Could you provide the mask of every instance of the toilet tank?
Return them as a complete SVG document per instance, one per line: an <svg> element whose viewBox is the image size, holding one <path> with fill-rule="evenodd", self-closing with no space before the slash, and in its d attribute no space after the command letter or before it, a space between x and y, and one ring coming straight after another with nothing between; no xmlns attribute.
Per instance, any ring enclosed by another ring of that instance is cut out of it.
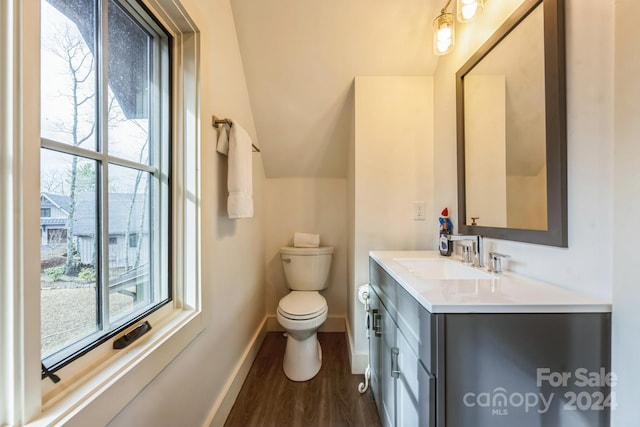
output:
<svg viewBox="0 0 640 427"><path fill-rule="evenodd" d="M292 290L301 291L319 291L327 288L327 281L329 274L333 250L333 247L304 248L288 247L282 247L280 251L287 287Z"/></svg>

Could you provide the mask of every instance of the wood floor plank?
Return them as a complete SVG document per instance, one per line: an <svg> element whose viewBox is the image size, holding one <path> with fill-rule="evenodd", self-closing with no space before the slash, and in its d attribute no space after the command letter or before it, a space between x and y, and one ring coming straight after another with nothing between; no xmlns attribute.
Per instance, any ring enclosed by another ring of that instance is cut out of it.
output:
<svg viewBox="0 0 640 427"><path fill-rule="evenodd" d="M351 375L345 336L343 333L319 333L318 338L321 344L323 353L323 362L321 370L312 380L304 382L292 382L283 374L282 365L286 339L282 333L272 332L267 334L226 422L225 427L377 427L381 425L370 390L363 394L358 393L357 386L363 379L363 375Z"/></svg>

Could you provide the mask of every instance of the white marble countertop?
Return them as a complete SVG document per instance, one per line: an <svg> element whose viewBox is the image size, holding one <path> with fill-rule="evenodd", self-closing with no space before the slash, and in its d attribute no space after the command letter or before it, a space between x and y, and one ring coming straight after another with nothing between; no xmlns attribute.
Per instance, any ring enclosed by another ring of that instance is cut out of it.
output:
<svg viewBox="0 0 640 427"><path fill-rule="evenodd" d="M499 274L488 273L485 279L426 279L412 272L396 260L401 259L438 258L461 262L457 257L443 257L436 251L371 251L370 256L424 307L432 313L544 313L611 312L611 302L588 294L566 289L544 282L525 277L506 271Z"/></svg>

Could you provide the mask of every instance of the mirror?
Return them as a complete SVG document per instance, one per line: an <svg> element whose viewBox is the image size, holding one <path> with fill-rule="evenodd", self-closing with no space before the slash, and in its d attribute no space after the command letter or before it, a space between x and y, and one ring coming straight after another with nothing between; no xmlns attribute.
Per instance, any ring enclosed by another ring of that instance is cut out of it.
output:
<svg viewBox="0 0 640 427"><path fill-rule="evenodd" d="M564 0L525 0L519 8L461 68L456 74L457 90L458 175L459 227L461 233L478 234L493 238L567 247L566 130L565 58L564 41Z"/></svg>

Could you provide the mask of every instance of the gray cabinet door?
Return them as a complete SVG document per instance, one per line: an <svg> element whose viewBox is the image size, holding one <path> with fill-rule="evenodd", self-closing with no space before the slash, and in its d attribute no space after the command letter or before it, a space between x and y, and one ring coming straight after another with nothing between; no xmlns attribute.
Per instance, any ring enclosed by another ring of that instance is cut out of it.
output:
<svg viewBox="0 0 640 427"><path fill-rule="evenodd" d="M420 364L417 371L418 379L418 405L419 427L435 427L436 421L436 377L433 375Z"/></svg>
<svg viewBox="0 0 640 427"><path fill-rule="evenodd" d="M380 307L382 333L381 340L381 363L382 367L380 377L382 398L380 402L382 405L382 422L385 427L390 427L398 425L396 422L396 380L392 373L392 366L395 362L395 357L393 353L396 348L397 330L397 326L382 303Z"/></svg>
<svg viewBox="0 0 640 427"><path fill-rule="evenodd" d="M381 317L380 310L380 301L376 292L371 288L369 304L370 304L369 343L370 382L370 385L381 421L383 419L382 404L382 399L381 380L380 376L382 371L382 362L381 358L382 352L382 332L380 322Z"/></svg>
<svg viewBox="0 0 640 427"><path fill-rule="evenodd" d="M404 427L435 427L435 378L425 367L418 358L409 342L402 333L397 333L398 367L399 375L397 379L396 425Z"/></svg>

